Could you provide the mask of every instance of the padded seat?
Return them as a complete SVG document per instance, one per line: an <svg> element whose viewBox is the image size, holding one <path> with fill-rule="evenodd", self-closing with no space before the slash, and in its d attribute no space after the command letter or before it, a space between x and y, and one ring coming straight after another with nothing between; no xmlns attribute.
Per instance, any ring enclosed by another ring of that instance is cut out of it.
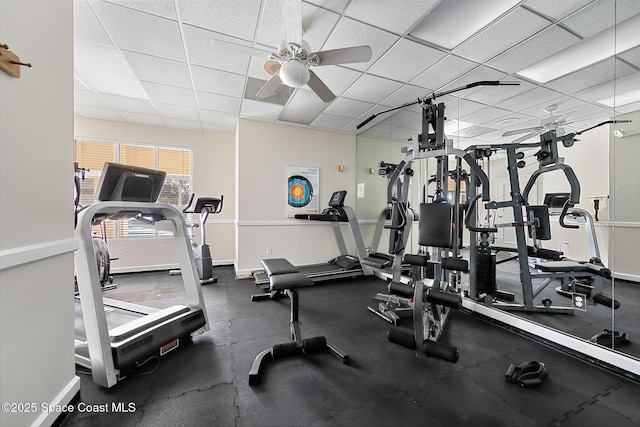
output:
<svg viewBox="0 0 640 427"><path fill-rule="evenodd" d="M312 280L306 276L298 272L283 274L270 275L270 290L273 291L292 289L302 287L311 286L314 284Z"/></svg>
<svg viewBox="0 0 640 427"><path fill-rule="evenodd" d="M551 262L545 262L536 264L536 268L537 268L544 272L555 273L586 273L600 276L606 278L611 278L611 270L605 267L589 263L581 263L573 261L553 261Z"/></svg>
<svg viewBox="0 0 640 427"><path fill-rule="evenodd" d="M286 259L282 258L275 258L271 259L265 259L261 260L264 269L268 276L279 275L293 273L298 273L298 269L293 265Z"/></svg>

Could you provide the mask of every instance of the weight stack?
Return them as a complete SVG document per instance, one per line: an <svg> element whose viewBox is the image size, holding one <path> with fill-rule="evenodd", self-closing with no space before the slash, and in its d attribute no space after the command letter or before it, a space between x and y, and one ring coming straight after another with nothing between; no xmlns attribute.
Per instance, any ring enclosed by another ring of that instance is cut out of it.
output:
<svg viewBox="0 0 640 427"><path fill-rule="evenodd" d="M481 294L487 294L492 295L497 292L496 275L496 256L492 254L477 254L476 275L476 285L478 296Z"/></svg>

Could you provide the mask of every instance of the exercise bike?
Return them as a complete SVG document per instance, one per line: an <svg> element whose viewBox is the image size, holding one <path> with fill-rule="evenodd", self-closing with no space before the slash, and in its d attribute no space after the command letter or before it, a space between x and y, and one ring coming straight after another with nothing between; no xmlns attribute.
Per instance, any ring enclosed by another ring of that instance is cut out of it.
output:
<svg viewBox="0 0 640 427"><path fill-rule="evenodd" d="M217 282L217 278L213 276L213 269L210 248L206 240L206 222L210 214L217 214L221 212L223 205L223 194L220 198L204 197L199 197L196 201L195 205L191 211L190 209L196 194L191 194L188 204L182 211L185 214L199 214L199 222L191 224L191 242L193 254L195 259L201 285ZM200 244L198 245L194 238L194 228L200 228L201 234ZM180 274L180 270L172 270L168 273L172 275Z"/></svg>

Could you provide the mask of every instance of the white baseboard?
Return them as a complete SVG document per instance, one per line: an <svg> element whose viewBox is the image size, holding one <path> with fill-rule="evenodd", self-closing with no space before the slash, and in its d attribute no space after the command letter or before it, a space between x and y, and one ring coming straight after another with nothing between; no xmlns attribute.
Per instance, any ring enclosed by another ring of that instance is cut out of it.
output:
<svg viewBox="0 0 640 427"><path fill-rule="evenodd" d="M180 269L179 263L174 263L172 264L168 264L148 265L140 266L118 267L112 267L110 271L113 274L120 274L141 272L145 272ZM213 260L213 266L234 265L234 260Z"/></svg>
<svg viewBox="0 0 640 427"><path fill-rule="evenodd" d="M80 378L74 375L73 379L66 385L54 399L54 400L48 403L50 408L57 408L66 406L70 404L75 396L80 390ZM41 414L34 422L31 426L50 426L61 416L60 412L53 411L49 413L43 411Z"/></svg>
<svg viewBox="0 0 640 427"><path fill-rule="evenodd" d="M640 276L622 273L612 272L614 278L624 280L636 282L640 283Z"/></svg>

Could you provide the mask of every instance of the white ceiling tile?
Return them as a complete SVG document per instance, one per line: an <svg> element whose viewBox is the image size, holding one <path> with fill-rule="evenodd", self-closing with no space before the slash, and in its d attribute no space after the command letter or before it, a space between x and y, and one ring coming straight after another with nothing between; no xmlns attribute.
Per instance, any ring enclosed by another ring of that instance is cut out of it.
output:
<svg viewBox="0 0 640 427"><path fill-rule="evenodd" d="M636 103L629 104L621 106L616 106L616 114L621 114L634 112L640 110L640 102L636 102Z"/></svg>
<svg viewBox="0 0 640 427"><path fill-rule="evenodd" d="M358 20L370 23L372 25L399 34L404 34L436 4L439 0L427 0L423 1L407 0L397 0L393 1L383 0L372 0L368 1L353 1L346 10L345 15Z"/></svg>
<svg viewBox="0 0 640 427"><path fill-rule="evenodd" d="M546 86L550 88L566 94L572 94L597 85L610 80L614 79L614 75L619 78L637 71L635 69L621 61L617 60L612 57L591 66L571 73L547 83Z"/></svg>
<svg viewBox="0 0 640 427"><path fill-rule="evenodd" d="M244 117L262 121L275 122L279 117L282 112L284 107L281 105L248 99L242 100L242 105L240 113L240 117Z"/></svg>
<svg viewBox="0 0 640 427"><path fill-rule="evenodd" d="M611 80L596 86L575 93L574 96L590 102L594 102L621 94L640 89L640 72L634 72L636 73L629 74L615 80Z"/></svg>
<svg viewBox="0 0 640 427"><path fill-rule="evenodd" d="M111 45L112 44L111 40L92 10L86 1L77 0L73 2L73 15L74 23L73 28L75 40L76 39Z"/></svg>
<svg viewBox="0 0 640 427"><path fill-rule="evenodd" d="M576 11L593 0L565 0L561 1L549 0L528 0L525 5L556 20L558 20Z"/></svg>
<svg viewBox="0 0 640 427"><path fill-rule="evenodd" d="M195 90L203 91L236 97L242 97L244 90L245 76L197 66L192 66L192 73Z"/></svg>
<svg viewBox="0 0 640 427"><path fill-rule="evenodd" d="M198 110L195 108L176 105L167 104L159 103L154 103L157 110L161 117L166 118L172 118L191 121L199 121Z"/></svg>
<svg viewBox="0 0 640 427"><path fill-rule="evenodd" d="M147 0L106 0L106 1L124 6L146 12L172 19L177 19L177 16L173 0L155 0L151 1Z"/></svg>
<svg viewBox="0 0 640 427"><path fill-rule="evenodd" d="M190 24L200 27L247 40L252 40L254 36L260 10L260 0L245 0L241 1L219 0L210 0L206 1L196 0L177 0L177 4L180 15L184 22Z"/></svg>
<svg viewBox="0 0 640 427"><path fill-rule="evenodd" d="M470 5L467 0L449 0L441 2L412 29L410 34L431 44L443 47L448 50L453 49L478 32L484 27L512 9L518 4L519 0L476 0Z"/></svg>
<svg viewBox="0 0 640 427"><path fill-rule="evenodd" d="M400 81L410 81L424 70L432 66L448 54L444 52L407 39L400 39L397 43L392 46L386 53L369 68L367 72L376 75Z"/></svg>
<svg viewBox="0 0 640 427"><path fill-rule="evenodd" d="M135 73L139 80L187 88L191 88L191 81L188 67L186 63L133 52L123 51L123 55Z"/></svg>
<svg viewBox="0 0 640 427"><path fill-rule="evenodd" d="M413 128L417 127L420 128L422 121L422 114L404 109L402 109L397 112L389 117L392 126L397 127L399 126Z"/></svg>
<svg viewBox="0 0 640 427"><path fill-rule="evenodd" d="M307 3L303 3L302 16L303 38L311 47L311 51L319 51L331 32L340 16L336 13ZM255 37L255 41L261 44L269 46L276 47L285 39L284 26L284 19L282 15L281 4L281 0L265 0L263 10Z"/></svg>
<svg viewBox="0 0 640 427"><path fill-rule="evenodd" d="M80 78L86 86L96 91L138 98L146 98L141 86L130 67L116 47L88 42L77 39L74 46L74 75Z"/></svg>
<svg viewBox="0 0 640 427"><path fill-rule="evenodd" d="M352 119L347 117L331 115L322 113L311 123L310 127L315 128L335 131L339 130L351 122Z"/></svg>
<svg viewBox="0 0 640 427"><path fill-rule="evenodd" d="M135 112L123 111L119 111L118 113L126 122L145 125L164 127L164 123L161 118L157 115L144 114Z"/></svg>
<svg viewBox="0 0 640 427"><path fill-rule="evenodd" d="M561 96L559 93L542 87L539 87L520 94L501 102L499 107L509 110L518 112L535 105L539 105L546 102L549 102Z"/></svg>
<svg viewBox="0 0 640 427"><path fill-rule="evenodd" d="M339 21L335 29L331 34L323 48L323 50L333 49L364 45L369 45L372 50L372 58L370 62L366 63L362 63L348 64L349 68L364 71L389 49L394 42L398 40L399 37L390 33L351 19L342 17Z"/></svg>
<svg viewBox="0 0 640 427"><path fill-rule="evenodd" d="M198 107L202 109L218 111L236 114L240 113L241 98L234 97L198 91L196 95Z"/></svg>
<svg viewBox="0 0 640 427"><path fill-rule="evenodd" d="M600 0L589 5L575 14L563 20L563 24L570 28L584 37L589 37L614 25L639 13L640 13L640 3L636 0Z"/></svg>
<svg viewBox="0 0 640 427"><path fill-rule="evenodd" d="M200 115L201 121L205 123L215 124L229 126L235 126L237 119L237 115L221 112L205 110L201 110Z"/></svg>
<svg viewBox="0 0 640 427"><path fill-rule="evenodd" d="M101 97L108 103L110 107L119 112L131 112L149 115L157 115L156 111L150 101L146 100L132 98L106 94L102 94Z"/></svg>
<svg viewBox="0 0 640 427"><path fill-rule="evenodd" d="M324 113L330 114L336 116L341 116L352 119L358 117L365 112L371 109L375 105L371 103L344 98L337 98L334 102L325 109Z"/></svg>
<svg viewBox="0 0 640 427"><path fill-rule="evenodd" d="M486 63L490 66L511 73L519 71L551 55L560 51L569 46L581 40L578 37L556 26L552 26L493 59Z"/></svg>
<svg viewBox="0 0 640 427"><path fill-rule="evenodd" d="M196 107L196 104L194 94L192 90L188 89L165 85L155 84L157 83L142 82L143 86L148 94L151 101L155 103L160 103L178 105L188 107Z"/></svg>
<svg viewBox="0 0 640 427"><path fill-rule="evenodd" d="M452 52L457 55L479 62L483 62L495 56L509 48L515 44L524 40L549 25L547 20L523 8L517 8L499 21L483 30L478 34L459 46L455 48Z"/></svg>
<svg viewBox="0 0 640 427"><path fill-rule="evenodd" d="M380 137L385 136L390 137L391 127L388 121L384 121L371 126L365 127L362 133L364 135Z"/></svg>
<svg viewBox="0 0 640 427"><path fill-rule="evenodd" d="M484 125L496 129L502 130L502 132L509 127L522 127L522 123L532 120L531 116L525 114L514 112L509 112L503 116L496 117L484 123Z"/></svg>
<svg viewBox="0 0 640 427"><path fill-rule="evenodd" d="M635 48L618 55L619 58L623 59L637 68L640 68L640 47Z"/></svg>
<svg viewBox="0 0 640 427"><path fill-rule="evenodd" d="M167 127L195 131L202 131L201 125L199 121L195 121L187 120L172 118L162 118Z"/></svg>
<svg viewBox="0 0 640 427"><path fill-rule="evenodd" d="M402 83L385 79L380 77L365 74L343 93L343 96L348 98L355 99L367 102L376 103L387 97L401 87Z"/></svg>
<svg viewBox="0 0 640 427"><path fill-rule="evenodd" d="M491 107L485 107L473 113L467 115L461 116L461 121L471 123L486 124L487 122L491 122L500 117L503 117L509 113L507 110Z"/></svg>
<svg viewBox="0 0 640 427"><path fill-rule="evenodd" d="M306 2L311 3L316 5L339 13L343 12L346 6L350 0L306 0Z"/></svg>
<svg viewBox="0 0 640 427"><path fill-rule="evenodd" d="M286 107L280 119L280 120L300 124L310 124L315 118L327 105L313 92L307 89L299 88L294 93Z"/></svg>
<svg viewBox="0 0 640 427"><path fill-rule="evenodd" d="M249 62L251 57L247 55L214 48L212 45L213 40L231 41L236 44L251 45L247 42L243 42L219 35L211 31L187 25L183 26L187 51L190 64L203 66L235 73L242 74L246 73Z"/></svg>
<svg viewBox="0 0 640 427"><path fill-rule="evenodd" d="M109 105L105 102L101 96L92 91L84 90L74 90L74 101L75 105L80 105L88 107L109 108Z"/></svg>
<svg viewBox="0 0 640 427"><path fill-rule="evenodd" d="M119 48L181 61L185 61L181 37L177 21L171 20L146 13L133 10L109 3L101 2L90 2L101 22L108 28L108 32Z"/></svg>
<svg viewBox="0 0 640 427"><path fill-rule="evenodd" d="M114 121L123 121L121 117L113 110L109 108L103 108L87 106L77 105L74 107L75 114L79 115L83 117Z"/></svg>
<svg viewBox="0 0 640 427"><path fill-rule="evenodd" d="M410 83L416 85L433 90L437 89L457 78L479 65L475 62L452 55L450 55L427 69L412 80Z"/></svg>

